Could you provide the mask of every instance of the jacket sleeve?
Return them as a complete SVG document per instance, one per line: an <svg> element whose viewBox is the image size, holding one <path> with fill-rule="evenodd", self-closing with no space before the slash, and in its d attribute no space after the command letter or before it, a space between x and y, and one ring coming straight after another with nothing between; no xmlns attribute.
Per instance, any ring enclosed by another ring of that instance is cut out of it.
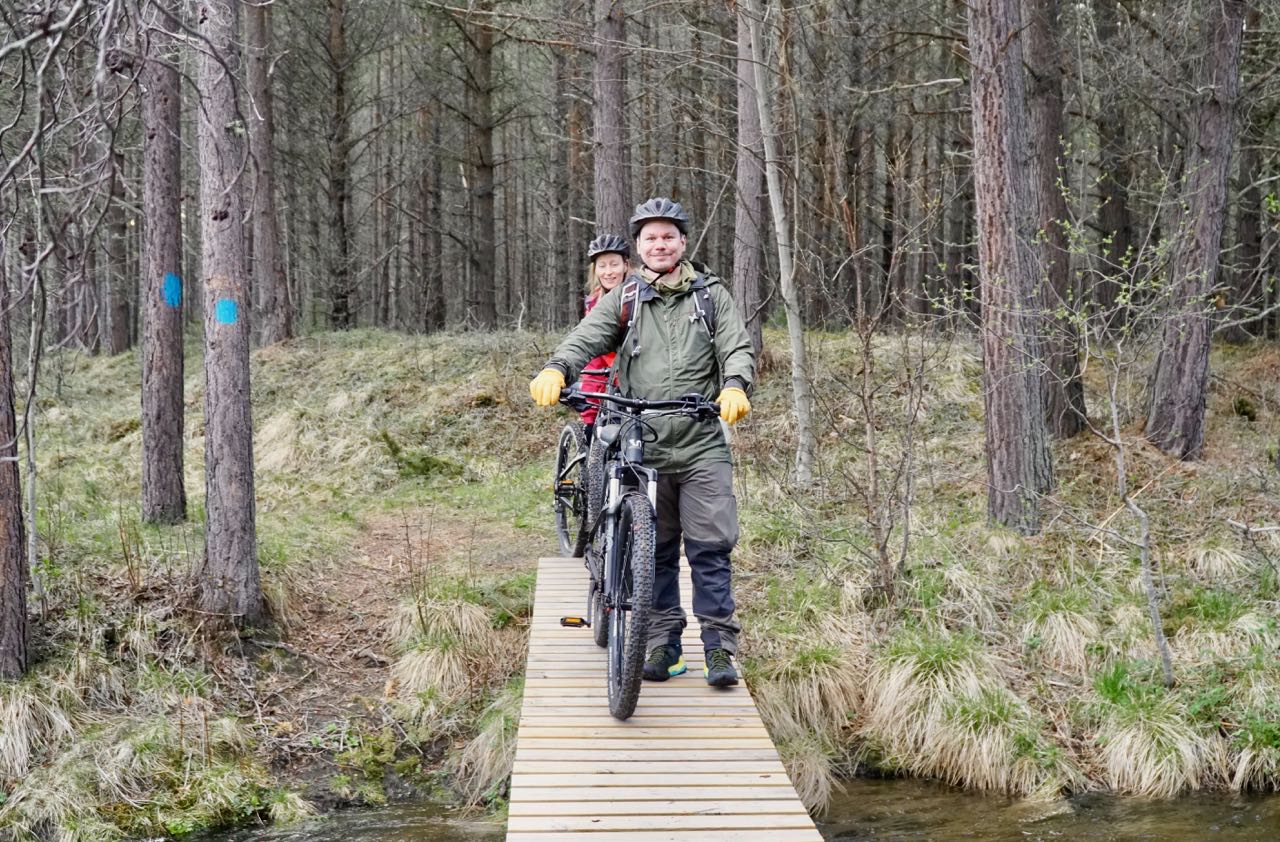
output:
<svg viewBox="0 0 1280 842"><path fill-rule="evenodd" d="M564 375L566 383L572 383L587 364L596 357L615 350L621 339L620 313L622 284L602 297L582 320L561 342L553 353L546 366L558 369Z"/></svg>
<svg viewBox="0 0 1280 842"><path fill-rule="evenodd" d="M711 286L716 308L716 322L715 349L721 373L722 386L737 385L750 395L753 389L756 362L754 349L744 322L731 295L722 283Z"/></svg>

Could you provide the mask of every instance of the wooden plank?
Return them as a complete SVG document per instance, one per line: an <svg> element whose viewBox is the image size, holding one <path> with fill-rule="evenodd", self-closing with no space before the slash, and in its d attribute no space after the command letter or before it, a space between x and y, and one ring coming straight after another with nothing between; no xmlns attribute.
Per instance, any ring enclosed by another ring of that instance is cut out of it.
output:
<svg viewBox="0 0 1280 842"><path fill-rule="evenodd" d="M799 805L794 789L786 782L750 787L733 787L673 785L644 787L617 787L607 788L585 787L526 787L518 791L512 789L511 812L517 811L520 803L623 803L679 799L693 801L719 802L740 801L771 801L788 800Z"/></svg>
<svg viewBox="0 0 1280 842"><path fill-rule="evenodd" d="M620 762L643 760L655 760L679 762L690 761L726 761L777 760L777 752L767 748L748 749L734 748L693 749L662 747L647 748L641 747L616 749L608 754L608 760ZM539 760L579 761L583 759L583 750L591 744L585 740L576 747L562 748L535 748L518 746L515 758L515 762Z"/></svg>
<svg viewBox="0 0 1280 842"><path fill-rule="evenodd" d="M605 788L627 786L658 786L672 782L671 773L592 774L564 771L545 773L512 775L512 788L519 786L545 787L550 786ZM758 785L762 783L780 781L789 785L785 772L738 772L722 773L710 771L679 776L680 782L696 786L700 781L724 787Z"/></svg>
<svg viewBox="0 0 1280 842"><path fill-rule="evenodd" d="M645 774L655 774L669 777L699 774L759 774L766 775L787 774L781 763L776 757L771 760L672 760L650 759L621 760L608 756L593 757L585 756L571 762L562 759L552 760L515 760L512 773L520 775L556 774L571 768L575 774L608 775L615 776Z"/></svg>
<svg viewBox="0 0 1280 842"><path fill-rule="evenodd" d="M681 815L764 814L779 815L790 814L809 815L798 801L781 799L703 801L699 800L647 800L559 802L519 802L511 805L509 814L513 816L594 816L615 815L620 816Z"/></svg>
<svg viewBox="0 0 1280 842"><path fill-rule="evenodd" d="M703 830L649 831L620 831L579 834L574 837L609 842L707 842L715 837L714 833ZM816 828L793 828L791 829L751 830L733 833L733 842L824 842ZM507 837L508 842L564 842L566 835L562 832L517 831L509 833Z"/></svg>
<svg viewBox="0 0 1280 842"><path fill-rule="evenodd" d="M730 831L743 830L813 828L813 823L807 814L782 813L778 814L726 814L665 816L652 814L639 821L633 816L517 816L508 818L508 832L531 831L549 832L553 831L568 832L632 830L641 825L646 831L675 830Z"/></svg>
<svg viewBox="0 0 1280 842"><path fill-rule="evenodd" d="M745 685L724 689L708 687L702 677L703 653L696 619L692 613L687 564L681 570L682 605L690 621L682 635L688 672L663 683L644 683L635 716L623 723L608 715L604 649L595 645L590 629L563 628L558 617L585 611L586 575L581 559L540 559L529 638L528 661L509 806L509 842L546 842L590 836L592 842L706 842L731 835L734 842L810 842L821 839L791 784Z"/></svg>
<svg viewBox="0 0 1280 842"><path fill-rule="evenodd" d="M670 719L683 717L698 722L709 717L731 720L722 724L743 724L736 721L742 719L755 720L755 708L750 705L701 705L697 709L685 704L665 705L641 704L627 721L633 724L646 722L646 717L662 717L664 722L656 722L654 726L671 726ZM572 719L576 722L594 721L584 723L612 727L617 720L612 717L605 705L591 704L568 704L553 706L533 705L526 709L520 720L524 722L539 719Z"/></svg>
<svg viewBox="0 0 1280 842"><path fill-rule="evenodd" d="M652 727L639 726L626 729L602 727L545 726L540 724L530 726L526 735L522 727L517 740L526 737L575 737L596 740L627 740L650 739L664 740L679 739L682 734L707 740L726 739L737 739L745 737L757 737L768 739L769 735L762 725L755 727L748 725L718 729L712 732L701 726L684 727L677 732L673 726Z"/></svg>

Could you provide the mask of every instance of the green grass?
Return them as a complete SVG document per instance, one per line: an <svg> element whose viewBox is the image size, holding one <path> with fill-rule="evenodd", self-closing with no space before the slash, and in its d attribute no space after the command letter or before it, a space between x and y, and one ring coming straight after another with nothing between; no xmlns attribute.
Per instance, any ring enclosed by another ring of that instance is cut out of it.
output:
<svg viewBox="0 0 1280 842"><path fill-rule="evenodd" d="M1134 538L1133 525L1115 492L1111 448L1087 435L1053 445L1059 482L1045 534L1025 539L986 524L979 355L969 338L913 337L912 354L930 353L915 447L909 545L894 598L882 593L864 493L868 466L860 404L849 386L865 362L850 336L811 333L819 443L816 485L804 493L789 485L794 443L784 337L768 331L774 367L756 386L751 417L734 431L742 537L734 558L744 672L806 803L820 808L855 761L1012 794L1043 794L1096 787L1163 797L1205 786L1274 790L1280 780L1280 750L1266 724L1280 690L1275 605L1280 541L1244 542L1222 519L1273 525L1274 505L1257 476L1280 433L1280 415L1261 402L1251 423L1236 413L1234 383L1269 382L1280 360L1272 346L1215 351L1204 465L1174 466L1125 427L1132 485L1150 516L1177 687L1163 688L1132 547L1095 523ZM397 645L390 700L417 744L449 745L443 775L465 802L500 807L532 588L532 561L552 548L546 465L567 412L538 410L526 399L526 381L554 344L554 337L511 333L410 337L365 330L303 338L254 354L253 387L260 557L265 587L287 615L311 566L342 561L373 526L395 524L432 545L418 557L391 630ZM189 524L166 528L139 524L138 363L135 354L96 360L59 352L61 391L41 398L39 534L49 611L34 681L52 688L33 706L0 710L39 739L0 739L0 763L22 754L34 770L85 745L119 746L140 722L173 717L194 700L218 719L230 688L199 654L190 624L176 608L187 575L202 554L203 476L202 375L196 342L189 345L186 393ZM297 817L307 810L256 763L251 743L198 770L210 779L205 794L174 800L154 775L144 796L165 806L148 812L84 797L97 786L82 759L62 766L69 799L37 773L1 793L5 803L103 840L138 827L199 827L257 816ZM873 342L882 469L905 448L902 337L888 335ZM338 786L376 799L379 778L364 767L407 762L375 733L318 734L337 751L352 739L365 749ZM1141 377L1120 388L1122 419L1142 417ZM1096 414L1107 410L1097 365L1088 371L1087 396ZM888 539L896 563L905 533L900 511ZM157 752L176 770L185 755ZM88 804L64 816L59 804Z"/></svg>

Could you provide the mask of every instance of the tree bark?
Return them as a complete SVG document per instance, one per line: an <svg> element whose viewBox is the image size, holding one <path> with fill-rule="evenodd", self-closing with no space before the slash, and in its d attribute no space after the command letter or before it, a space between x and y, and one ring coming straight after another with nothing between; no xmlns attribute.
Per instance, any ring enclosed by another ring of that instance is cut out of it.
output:
<svg viewBox="0 0 1280 842"><path fill-rule="evenodd" d="M757 355L762 350L762 331L763 319L760 284L765 206L764 153L757 99L754 66L751 53L751 30L744 11L739 5L736 13L737 27L737 116L736 199L733 256L733 292L738 308L744 319Z"/></svg>
<svg viewBox="0 0 1280 842"><path fill-rule="evenodd" d="M351 300L353 290L350 278L350 238L347 215L350 190L350 132L348 106L348 62L345 20L345 0L329 0L328 58L331 76L331 105L329 147L328 201L329 205L330 264L329 268L331 296L329 320L332 328L347 329L355 326L355 315Z"/></svg>
<svg viewBox="0 0 1280 842"><path fill-rule="evenodd" d="M1129 154L1125 115L1122 104L1109 88L1104 87L1097 122L1100 158L1099 191L1099 221L1102 238L1100 267L1102 278L1093 291L1093 303L1101 312L1107 327L1113 330L1123 327L1128 318L1128 306L1117 306L1123 275L1133 257L1134 237L1129 204L1129 190L1132 177ZM1117 39L1118 0L1098 0L1096 7L1097 35L1100 44L1105 48L1115 48Z"/></svg>
<svg viewBox="0 0 1280 842"><path fill-rule="evenodd" d="M493 329L497 323L496 296L496 245L494 140L495 120L493 105L493 60L495 33L488 19L484 18L479 21L468 21L465 27L469 44L467 64L468 119L471 131L469 162L472 183L469 190L472 230L469 248L471 271L471 289L468 297L467 322L482 329ZM482 12L491 9L492 3L480 3Z"/></svg>
<svg viewBox="0 0 1280 842"><path fill-rule="evenodd" d="M28 627L26 593L28 583L22 503L22 490L18 464L17 432L10 322L11 299L5 266L6 258L3 238L0 238L0 460L0 505L0 680L14 680L21 676L28 667Z"/></svg>
<svg viewBox="0 0 1280 842"><path fill-rule="evenodd" d="M1240 344L1250 341L1256 333L1261 334L1261 326L1247 317L1247 310L1260 310L1265 304L1265 284L1261 270L1262 246L1262 226L1265 213L1259 181L1263 178L1259 148L1262 138L1245 136L1242 140L1239 151L1236 195L1238 199L1235 217L1235 246L1230 263L1226 268L1230 287L1224 293L1228 299L1220 317L1228 322L1222 331L1222 338L1229 343Z"/></svg>
<svg viewBox="0 0 1280 842"><path fill-rule="evenodd" d="M1058 0L1023 0L1028 87L1028 113L1034 161L1030 184L1038 235L1036 239L1037 279L1044 316L1042 321L1044 358L1042 393L1046 419L1051 436L1067 439L1084 429L1086 409L1079 360L1077 329L1070 315L1078 310L1078 299L1073 289L1067 236L1068 210L1063 190L1062 139L1065 135L1059 39L1060 13Z"/></svg>
<svg viewBox="0 0 1280 842"><path fill-rule="evenodd" d="M181 197L180 83L176 45L170 33L178 31L178 0L165 0L149 5L146 54L141 80L144 89L141 98L144 139L144 175L143 190L144 236L143 277L140 284L143 325L142 360L142 517L149 523L174 523L185 520L183 387L184 377Z"/></svg>
<svg viewBox="0 0 1280 842"><path fill-rule="evenodd" d="M125 208L124 169L125 161L123 152L117 150L113 154L109 191L109 205L106 216L106 249L107 265L100 299L105 320L105 329L102 333L102 350L109 355L119 354L130 348L129 331L128 261L127 257L128 231Z"/></svg>
<svg viewBox="0 0 1280 842"><path fill-rule="evenodd" d="M973 0L969 6L969 40L972 68L973 171L976 197L982 308L983 385L990 516L993 521L1028 535L1040 529L1039 495L1052 486L1052 470L1041 400L1035 316L1035 276L1030 248L1033 216L1029 186L1031 179L1023 65L1019 0Z"/></svg>
<svg viewBox="0 0 1280 842"><path fill-rule="evenodd" d="M274 106L271 90L271 5L263 0L245 3L246 29L247 77L250 106L248 115L250 147L256 164L253 216L255 298L262 304L259 319L261 344L271 345L292 336L291 308L280 246L275 194Z"/></svg>
<svg viewBox="0 0 1280 842"><path fill-rule="evenodd" d="M1171 311L1167 314L1160 351L1153 370L1151 403L1146 430L1147 438L1164 452L1182 459L1198 459L1203 443L1211 329L1208 296L1215 287L1226 209L1226 196L1233 139L1234 110L1239 88L1239 68L1245 0L1203 0L1208 38L1202 82L1197 89L1206 92L1195 114L1194 139L1187 150L1186 191L1177 230L1179 242L1171 263Z"/></svg>
<svg viewBox="0 0 1280 842"><path fill-rule="evenodd" d="M625 19L622 0L595 0L595 56L593 85L595 218L597 234L611 233L627 236L630 211L627 202L630 194L629 177L630 170L627 145L625 52L626 48Z"/></svg>
<svg viewBox="0 0 1280 842"><path fill-rule="evenodd" d="M755 82L757 107L761 128L767 186L778 252L781 291L786 312L791 356L791 378L793 405L796 421L796 482L802 488L812 483L816 445L812 421L812 403L800 300L795 287L795 269L792 252L791 229L784 202L780 157L774 133L763 54L762 23L759 0L743 0L744 13L747 17Z"/></svg>
<svg viewBox="0 0 1280 842"><path fill-rule="evenodd" d="M573 138L571 132L571 107L569 86L570 60L568 49L557 49L553 61L553 90L555 126L564 129L567 136L564 142L554 143L552 153L552 186L555 202L548 224L552 259L547 269L549 286L554 292L548 328L557 328L574 324L581 315L583 304L583 276L576 270L582 263L577 258L571 238L572 228L572 192L570 161ZM563 0L559 10L566 19L571 19L575 2Z"/></svg>
<svg viewBox="0 0 1280 842"><path fill-rule="evenodd" d="M419 112L419 137L429 156L420 176L419 190L424 211L419 240L423 304L422 323L424 331L431 332L442 330L446 325L446 305L443 281L443 245L441 231L441 191L442 167L440 157L440 133L438 116L424 109Z"/></svg>
<svg viewBox="0 0 1280 842"><path fill-rule="evenodd" d="M247 161L243 132L236 129L243 119L236 106L234 75L241 70L238 44L240 0L203 0L198 30L209 46L199 57L199 85L203 100L198 122L204 286L205 372L206 551L198 575L199 609L241 626L254 627L265 621L256 545L249 355L250 341L250 290L246 271L242 192L238 183Z"/></svg>

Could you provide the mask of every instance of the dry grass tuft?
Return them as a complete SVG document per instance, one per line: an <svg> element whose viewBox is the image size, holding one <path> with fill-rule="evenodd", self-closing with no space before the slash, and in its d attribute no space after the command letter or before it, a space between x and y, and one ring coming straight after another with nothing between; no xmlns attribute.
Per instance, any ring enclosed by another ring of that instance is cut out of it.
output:
<svg viewBox="0 0 1280 842"><path fill-rule="evenodd" d="M453 788L468 807L477 807L502 796L514 763L517 741L517 733L522 696L522 681L512 681L481 714L479 732L469 741L464 749L450 761L446 768Z"/></svg>
<svg viewBox="0 0 1280 842"><path fill-rule="evenodd" d="M470 641L477 640L483 644L490 642L495 634L489 612L484 606L459 599L441 599L422 594L411 602L403 605L392 621L391 636L402 648L412 647L422 640L429 640L453 638Z"/></svg>
<svg viewBox="0 0 1280 842"><path fill-rule="evenodd" d="M1216 771L1226 767L1221 739L1207 734L1192 722L1175 696L1165 690L1153 673L1137 671L1128 663L1115 663L1095 678L1094 689L1100 701L1101 723L1096 739L1107 785L1121 793L1160 798L1169 798L1189 790L1195 790Z"/></svg>
<svg viewBox="0 0 1280 842"><path fill-rule="evenodd" d="M982 573L960 563L950 563L941 568L949 600L942 610L948 621L956 627L972 627L989 632L999 627L1001 620L998 605L999 595L993 581Z"/></svg>
<svg viewBox="0 0 1280 842"><path fill-rule="evenodd" d="M272 416L255 431L254 451L256 468L262 471L283 472L297 469L301 463L299 448L300 425L301 415L293 409L285 409Z"/></svg>
<svg viewBox="0 0 1280 842"><path fill-rule="evenodd" d="M1086 670L1088 647L1102 636L1100 627L1093 617L1095 610L1087 595L1076 589L1052 590L1034 588L1026 603L1027 618L1022 629L1023 641L1029 644L1034 641L1045 662L1056 669L1073 674L1081 674Z"/></svg>
<svg viewBox="0 0 1280 842"><path fill-rule="evenodd" d="M783 739L792 739L811 732L832 736L844 729L860 703L865 665L858 656L859 648L857 641L831 637L817 641L777 641L776 654L768 659L756 659L760 665L753 679L753 692L762 716L772 734Z"/></svg>
<svg viewBox="0 0 1280 842"><path fill-rule="evenodd" d="M970 637L915 630L902 632L875 660L868 675L862 735L890 764L914 774L941 778L955 784L1019 795L1053 793L1061 790L1076 774L1056 747L1042 739L1040 728L1025 703L1002 684L995 664L977 641Z"/></svg>
<svg viewBox="0 0 1280 842"><path fill-rule="evenodd" d="M1229 548L1218 545L1208 545L1197 548L1192 555L1192 569L1202 579L1210 583L1225 583L1236 582L1251 574L1252 566L1250 559L1245 554Z"/></svg>
<svg viewBox="0 0 1280 842"><path fill-rule="evenodd" d="M813 732L808 732L778 742L778 751L789 778L799 797L810 812L819 815L825 812L839 786L837 770L832 760L837 751L831 741Z"/></svg>
<svg viewBox="0 0 1280 842"><path fill-rule="evenodd" d="M272 824L279 826L288 826L300 823L316 816L318 811L315 806L296 792L288 791L279 791L272 796L267 812Z"/></svg>

